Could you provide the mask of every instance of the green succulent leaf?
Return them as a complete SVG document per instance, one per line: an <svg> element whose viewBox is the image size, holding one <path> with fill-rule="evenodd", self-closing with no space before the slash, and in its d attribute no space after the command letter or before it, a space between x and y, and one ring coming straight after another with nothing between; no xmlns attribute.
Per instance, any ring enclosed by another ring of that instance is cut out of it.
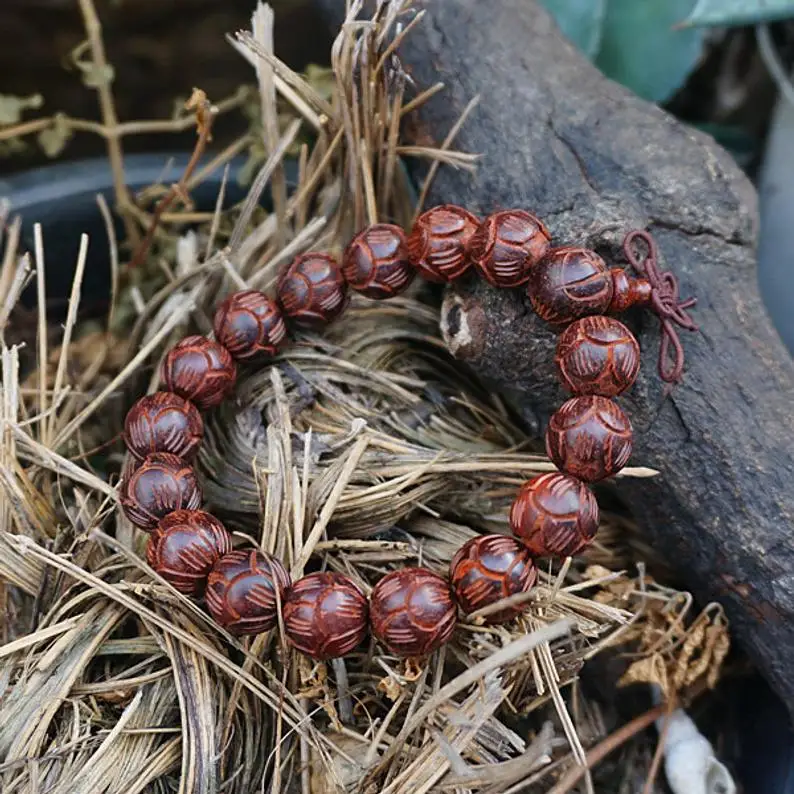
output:
<svg viewBox="0 0 794 794"><path fill-rule="evenodd" d="M608 0L602 33L601 45L595 62L607 76L623 84L644 98L654 102L663 102L671 97L684 82L701 57L703 46L703 32L697 28L680 29L677 24L692 11L693 0Z"/></svg>
<svg viewBox="0 0 794 794"><path fill-rule="evenodd" d="M545 7L554 18L564 35L592 60L598 52L601 40L602 28L606 12L607 0L540 0Z"/></svg>
<svg viewBox="0 0 794 794"><path fill-rule="evenodd" d="M698 0L688 17L678 27L707 26L737 26L767 22L783 19L794 18L794 0Z"/></svg>

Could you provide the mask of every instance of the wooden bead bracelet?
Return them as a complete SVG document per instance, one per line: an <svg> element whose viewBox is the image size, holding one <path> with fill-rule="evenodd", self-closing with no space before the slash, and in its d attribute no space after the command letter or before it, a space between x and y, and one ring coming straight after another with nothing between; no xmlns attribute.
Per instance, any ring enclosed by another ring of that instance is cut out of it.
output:
<svg viewBox="0 0 794 794"><path fill-rule="evenodd" d="M536 558L573 556L593 540L599 521L598 506L590 484L613 475L626 465L632 450L632 424L613 398L631 386L639 371L640 347L628 328L610 315L635 306L649 306L660 318L662 333L658 373L669 384L680 380L684 354L675 327L697 330L686 311L696 300L680 301L676 277L658 270L656 246L647 231L630 231L624 242L624 255L639 275L609 267L595 251L578 247L551 247L551 235L539 219L524 210L500 211L482 221L463 208L444 204L420 215L408 238L399 226L378 222L355 235L339 263L327 253L298 255L279 280L276 301L254 289L233 293L222 302L214 317L214 340L189 335L167 352L161 373L165 389L139 399L126 415L124 436L135 465L119 486L121 506L131 522L148 532L147 558L151 567L181 593L204 598L212 618L235 635L256 634L275 627L280 607L287 639L295 648L318 660L343 656L363 641L369 627L377 640L398 657L423 657L451 638L461 609L466 615L532 588L537 578ZM521 486L508 516L514 537L488 534L469 541L452 558L448 580L426 568L405 568L387 574L374 587L368 599L350 579L338 573L310 573L294 583L280 560L255 548L233 550L230 535L219 520L201 509L202 493L190 462L204 436L201 412L218 406L235 388L237 363L272 359L287 337L287 323L317 329L337 318L346 306L348 288L374 299L387 299L405 290L417 273L429 281L448 284L473 268L494 287L524 288L537 315L562 329L555 358L562 385L574 395L552 415L546 434L546 451L560 471L535 477ZM503 622L517 616L523 607L510 606L488 615L489 623ZM637 242L646 246L644 259L636 253Z"/></svg>

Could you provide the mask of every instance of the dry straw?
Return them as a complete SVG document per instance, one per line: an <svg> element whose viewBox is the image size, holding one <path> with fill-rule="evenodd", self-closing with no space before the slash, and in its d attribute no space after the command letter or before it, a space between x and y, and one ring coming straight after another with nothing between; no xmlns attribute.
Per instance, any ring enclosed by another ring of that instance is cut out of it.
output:
<svg viewBox="0 0 794 794"><path fill-rule="evenodd" d="M84 237L65 325L55 342L41 310L36 345L12 345L14 306L31 277L44 296L45 270L41 246L22 256L17 219L7 221L1 280L2 386L0 405L0 606L5 617L0 648L0 787L5 794L133 794L137 792L383 792L405 794L439 791L566 792L581 779L586 791L595 791L596 761L637 734L657 713L652 711L610 736L602 705L616 696L611 684L595 697L579 685L583 664L595 657L623 659L624 681L656 681L672 702L714 684L727 649L726 621L714 606L694 618L688 596L653 582L635 562L653 557L628 520L606 510L596 546L581 560L543 571L524 616L502 627L488 627L477 614L462 624L454 640L420 668L407 666L371 642L332 667L312 663L287 649L278 630L241 643L214 626L198 606L169 588L142 561L144 538L117 511L115 487L123 462L117 441L124 410L139 392L157 387L156 367L168 345L185 333L206 332L216 297L245 283L269 290L283 265L297 252L314 248L338 251L354 229L377 218L408 224L417 207L399 157L409 155L447 166L473 170L477 156L453 151L454 129L438 149L403 144L399 120L441 88L416 89L401 69L395 46L421 19L398 1L380 3L373 19L359 19L357 2L333 46L332 92L326 94L273 56L271 10L259 4L250 30L229 38L253 68L259 90L239 93L258 102L256 127L212 161L218 168L246 149L259 153L258 172L243 206L207 217L197 232L179 238L179 221L192 214L188 193L208 172L195 163L176 185L149 191L158 204L134 203L124 185L120 141L137 127L117 124L109 83L99 83L103 125L116 175L116 204L126 219L132 266L122 272L113 236L108 259L114 277L109 326L78 321L86 246L102 244ZM519 482L552 466L531 445L503 402L450 358L439 338L436 299L417 284L410 294L382 305L358 299L326 336L300 335L271 368L243 373L234 400L210 416L198 467L210 504L243 543L255 543L279 555L297 576L309 566L345 572L367 590L387 570L417 562L443 571L458 545L480 532L506 532L506 509ZM93 4L82 0L94 67L107 67ZM199 92L193 97L201 152L217 109ZM288 152L298 159L298 184L290 186L283 166ZM646 470L627 470L623 476L650 476ZM259 201L269 191L271 212Z"/></svg>

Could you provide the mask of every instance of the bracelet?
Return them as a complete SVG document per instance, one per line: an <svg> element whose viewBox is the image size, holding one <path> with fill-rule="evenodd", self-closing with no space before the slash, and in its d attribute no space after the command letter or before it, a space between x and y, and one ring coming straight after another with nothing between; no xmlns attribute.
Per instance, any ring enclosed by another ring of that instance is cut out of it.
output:
<svg viewBox="0 0 794 794"><path fill-rule="evenodd" d="M146 552L149 565L182 594L204 599L212 619L235 635L257 634L274 628L280 608L286 637L292 646L315 659L339 658L352 651L370 631L390 652L402 657L424 657L451 639L461 610L466 615L531 589L537 580L537 558L575 556L593 540L600 520L597 502L590 485L620 472L632 454L632 424L614 399L633 384L640 368L640 348L632 332L612 315L636 306L650 308L660 320L659 375L668 385L681 381L685 358L677 329L698 330L687 311L696 299L680 300L677 277L659 269L657 247L648 231L634 230L624 237L624 256L637 274L611 267L593 250L576 246L551 247L551 233L537 217L523 210L502 210L482 220L459 206L441 205L419 215L409 235L396 225L376 222L357 233L339 261L326 253L306 253L296 257L278 281L276 300L257 290L236 291L220 304L213 321L215 340L192 334L168 351L161 370L164 390L139 398L126 415L123 434L135 466L120 484L120 505L132 523L149 533ZM483 535L464 543L451 560L448 580L425 567L403 568L380 578L368 598L346 575L330 572L311 573L294 582L280 560L255 548L233 550L231 537L219 519L200 509L203 495L190 462L203 438L202 412L218 406L235 388L237 364L271 360L287 339L287 324L319 330L345 311L349 289L375 300L391 298L407 288L417 273L429 282L451 283L473 269L496 288L524 288L536 314L561 330L555 360L561 383L574 395L551 416L545 436L546 452L559 471L531 478L520 487L508 516L513 535ZM517 604L487 615L489 624L511 620L526 607Z"/></svg>

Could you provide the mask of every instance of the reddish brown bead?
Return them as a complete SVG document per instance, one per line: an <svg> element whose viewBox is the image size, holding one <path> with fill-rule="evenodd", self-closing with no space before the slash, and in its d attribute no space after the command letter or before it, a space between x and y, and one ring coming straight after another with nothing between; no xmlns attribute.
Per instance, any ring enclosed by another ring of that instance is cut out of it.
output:
<svg viewBox="0 0 794 794"><path fill-rule="evenodd" d="M207 410L220 404L234 389L236 378L236 366L228 350L221 345L202 336L192 335L183 339L169 351L163 363L162 377L167 389L192 402L201 410Z"/></svg>
<svg viewBox="0 0 794 794"><path fill-rule="evenodd" d="M470 241L469 255L472 262L484 278L494 286L503 288L516 287L526 282L532 269L545 255L549 248L551 236L544 224L535 216L523 210L506 210L489 215L480 225Z"/></svg>
<svg viewBox="0 0 794 794"><path fill-rule="evenodd" d="M371 299L388 299L405 290L414 278L415 272L409 261L404 231L396 225L379 223L369 226L355 236L345 250L342 260L342 270L349 287Z"/></svg>
<svg viewBox="0 0 794 794"><path fill-rule="evenodd" d="M457 618L455 605L449 585L445 579L432 571L422 568L406 568L387 574L377 583L370 596L370 623L374 636L394 654L404 657L420 657L430 653L449 640L454 630Z"/></svg>
<svg viewBox="0 0 794 794"><path fill-rule="evenodd" d="M461 547L452 559L450 567L450 579L459 605L466 614L471 613L509 597L530 590L537 580L537 572L527 547L513 538L503 535L486 535L471 539ZM524 604L500 610L486 616L488 623L502 623L515 617L527 608Z"/></svg>
<svg viewBox="0 0 794 794"><path fill-rule="evenodd" d="M610 273L613 285L612 298L608 309L609 313L620 313L633 306L645 306L651 301L652 287L647 279L630 276L626 271L618 268L611 268Z"/></svg>
<svg viewBox="0 0 794 794"><path fill-rule="evenodd" d="M348 577L337 573L328 572L309 574L293 584L286 595L283 608L284 630L293 647L316 659L338 658L352 651L365 637L368 624L368 605L366 597Z"/></svg>
<svg viewBox="0 0 794 794"><path fill-rule="evenodd" d="M633 384L638 374L640 363L640 350L636 339L626 326L612 318L600 315L581 318L569 325L560 337L556 353L555 360L562 383L568 390L581 395L593 394L610 397L620 394Z"/></svg>
<svg viewBox="0 0 794 794"><path fill-rule="evenodd" d="M149 565L177 590L188 595L199 595L203 592L209 572L218 559L232 550L231 537L219 520L207 512L199 510L177 510L161 519L149 537L146 552Z"/></svg>
<svg viewBox="0 0 794 794"><path fill-rule="evenodd" d="M231 633L238 635L257 634L271 629L277 622L277 602L283 602L290 580L289 574L279 560L273 556L255 549L232 551L219 559L209 573L205 597L208 609L214 619Z"/></svg>
<svg viewBox="0 0 794 794"><path fill-rule="evenodd" d="M480 222L476 216L461 207L453 205L442 205L430 209L421 214L415 222L407 242L410 261L424 279L438 283L449 282L461 276L469 267L471 263L467 255L467 247Z"/></svg>
<svg viewBox="0 0 794 794"><path fill-rule="evenodd" d="M589 314L602 314L608 310L613 293L613 282L607 265L599 255L590 249L569 246L552 249L547 255L532 271L527 288L528 294L535 312L543 319L552 323L565 323Z"/></svg>
<svg viewBox="0 0 794 794"><path fill-rule="evenodd" d="M184 509L193 510L198 508L202 500L202 493L193 470L181 457L168 453L154 453L147 456L123 481L120 487L120 502L125 513L133 524L143 529L152 530L156 527L160 519L175 511Z"/></svg>
<svg viewBox="0 0 794 794"><path fill-rule="evenodd" d="M562 558L575 555L590 543L596 533L599 520L598 504L592 491L580 480L566 474L555 472L538 476L524 483L519 490L510 510L510 523L513 533L525 544L532 555L538 557L553 556Z"/></svg>
<svg viewBox="0 0 794 794"><path fill-rule="evenodd" d="M280 311L276 304L263 293L255 290L245 290L231 295L223 301L216 312L214 319L214 329L218 342L226 348L235 360L246 361L260 357L274 356L286 335L286 328Z"/></svg>
<svg viewBox="0 0 794 794"><path fill-rule="evenodd" d="M195 455L203 437L203 422L197 408L190 402L171 392L160 391L140 398L130 409L125 417L124 436L128 449L137 460L141 460L149 454L157 452L167 452L188 460Z"/></svg>
<svg viewBox="0 0 794 794"><path fill-rule="evenodd" d="M345 308L347 295L347 287L340 266L332 256L322 253L307 253L297 257L280 279L277 290L279 303L285 316L299 325L315 328L321 328L339 316Z"/></svg>
<svg viewBox="0 0 794 794"><path fill-rule="evenodd" d="M563 471L587 482L594 482L613 475L625 466L632 452L632 429L629 420L619 406L612 400L599 396L582 396L566 401L551 417L546 434L546 451L554 463Z"/></svg>

